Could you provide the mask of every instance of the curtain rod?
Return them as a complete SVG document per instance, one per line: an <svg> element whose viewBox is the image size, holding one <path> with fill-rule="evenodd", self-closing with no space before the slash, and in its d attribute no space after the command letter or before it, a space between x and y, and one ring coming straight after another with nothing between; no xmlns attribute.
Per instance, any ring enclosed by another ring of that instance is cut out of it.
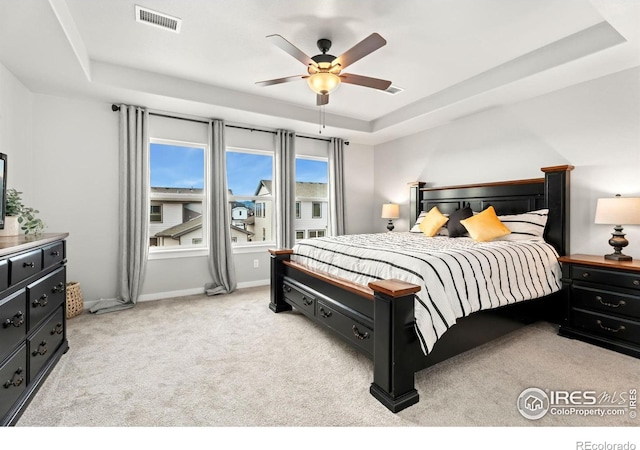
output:
<svg viewBox="0 0 640 450"><path fill-rule="evenodd" d="M189 118L172 115L167 113L155 112L149 112L150 115L194 122L201 123L208 123L208 120L195 118ZM236 125L225 124L225 127L247 130L252 132L255 131L268 133L272 134L276 134L276 131L262 129L242 126ZM297 134L294 136L302 138L330 142L330 138L323 138L301 135ZM119 106L115 104L112 104L112 111L116 112L120 110ZM345 141L344 144L349 145L349 141Z"/></svg>

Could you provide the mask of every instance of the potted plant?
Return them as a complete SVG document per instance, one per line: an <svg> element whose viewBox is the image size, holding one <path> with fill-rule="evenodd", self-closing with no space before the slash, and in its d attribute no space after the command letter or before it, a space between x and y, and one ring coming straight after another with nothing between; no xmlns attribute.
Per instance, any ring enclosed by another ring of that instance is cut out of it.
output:
<svg viewBox="0 0 640 450"><path fill-rule="evenodd" d="M6 197L5 224L4 229L0 230L0 234L6 236L13 236L21 233L38 235L43 231L46 226L42 220L35 215L40 211L23 205L21 195L23 193L12 188L7 190Z"/></svg>

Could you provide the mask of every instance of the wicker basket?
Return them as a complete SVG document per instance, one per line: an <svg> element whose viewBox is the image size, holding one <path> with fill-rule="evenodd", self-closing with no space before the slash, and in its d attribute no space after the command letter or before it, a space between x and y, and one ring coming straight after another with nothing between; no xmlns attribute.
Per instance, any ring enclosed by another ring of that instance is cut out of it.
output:
<svg viewBox="0 0 640 450"><path fill-rule="evenodd" d="M79 282L68 282L66 285L66 318L68 319L76 316L83 312L83 299L81 290Z"/></svg>

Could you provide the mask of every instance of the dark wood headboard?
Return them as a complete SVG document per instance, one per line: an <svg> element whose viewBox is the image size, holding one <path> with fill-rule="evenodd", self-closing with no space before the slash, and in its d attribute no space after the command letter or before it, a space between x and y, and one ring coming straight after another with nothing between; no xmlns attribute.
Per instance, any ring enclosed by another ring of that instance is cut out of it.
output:
<svg viewBox="0 0 640 450"><path fill-rule="evenodd" d="M569 255L569 178L569 174L574 166L567 165L542 168L545 176L540 178L456 186L425 188L423 182L410 183L410 227L414 224L421 211L428 211L435 205L443 214L449 214L460 208L469 205L473 211L479 212L490 206L494 207L498 215L515 214L545 208L549 208L549 217L545 233L545 239L554 246L560 255Z"/></svg>

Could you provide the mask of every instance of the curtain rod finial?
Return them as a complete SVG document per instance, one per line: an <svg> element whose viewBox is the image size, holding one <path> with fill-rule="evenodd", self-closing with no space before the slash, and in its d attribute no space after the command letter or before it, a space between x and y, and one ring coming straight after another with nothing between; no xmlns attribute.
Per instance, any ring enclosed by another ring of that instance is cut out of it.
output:
<svg viewBox="0 0 640 450"><path fill-rule="evenodd" d="M111 109L112 107L112 111L119 111L120 109L120 107L118 105L112 104Z"/></svg>

